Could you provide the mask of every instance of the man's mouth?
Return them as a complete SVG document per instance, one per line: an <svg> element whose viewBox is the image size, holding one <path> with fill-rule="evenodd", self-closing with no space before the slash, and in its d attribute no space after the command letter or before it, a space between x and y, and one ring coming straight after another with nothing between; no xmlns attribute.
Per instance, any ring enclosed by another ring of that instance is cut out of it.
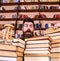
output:
<svg viewBox="0 0 60 61"><path fill-rule="evenodd" d="M31 34L31 32L26 32L26 34Z"/></svg>

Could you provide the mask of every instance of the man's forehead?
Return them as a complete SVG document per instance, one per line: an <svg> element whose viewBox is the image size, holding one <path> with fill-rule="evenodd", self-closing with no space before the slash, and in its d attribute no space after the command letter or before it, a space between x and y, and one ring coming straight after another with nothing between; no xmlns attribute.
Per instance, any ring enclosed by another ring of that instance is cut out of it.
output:
<svg viewBox="0 0 60 61"><path fill-rule="evenodd" d="M26 22L23 24L34 24L31 22Z"/></svg>

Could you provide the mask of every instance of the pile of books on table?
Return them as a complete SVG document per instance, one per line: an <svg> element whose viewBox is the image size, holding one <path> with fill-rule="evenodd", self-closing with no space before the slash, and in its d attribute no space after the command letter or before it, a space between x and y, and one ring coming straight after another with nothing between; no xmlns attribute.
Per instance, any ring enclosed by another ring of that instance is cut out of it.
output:
<svg viewBox="0 0 60 61"><path fill-rule="evenodd" d="M51 61L60 61L60 28L56 28L58 29L54 29L47 33L47 35L48 35L52 38L51 45ZM47 32L47 31L46 30L46 32Z"/></svg>
<svg viewBox="0 0 60 61"><path fill-rule="evenodd" d="M4 44L0 44L0 61L23 61L23 57L24 53L25 42L24 41L20 39L18 40L19 39L14 39L14 43L13 41L12 45L5 44L4 46ZM17 42L18 41L20 42Z"/></svg>
<svg viewBox="0 0 60 61"><path fill-rule="evenodd" d="M40 36L42 37L37 37L25 39L26 43L26 47L24 53L24 61L50 61L50 41L51 43L50 37L46 36Z"/></svg>

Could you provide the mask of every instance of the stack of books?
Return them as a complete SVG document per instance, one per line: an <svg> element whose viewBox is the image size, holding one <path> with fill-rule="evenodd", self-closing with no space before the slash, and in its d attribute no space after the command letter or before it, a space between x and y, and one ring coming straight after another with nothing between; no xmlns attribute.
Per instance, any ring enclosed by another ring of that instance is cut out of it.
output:
<svg viewBox="0 0 60 61"><path fill-rule="evenodd" d="M0 44L0 61L16 61L17 57L16 50L16 46L8 45L6 45Z"/></svg>
<svg viewBox="0 0 60 61"><path fill-rule="evenodd" d="M51 30L52 31L46 34L48 35L52 38L51 45L51 61L60 61L60 28L56 28L58 29L53 30L55 29Z"/></svg>
<svg viewBox="0 0 60 61"><path fill-rule="evenodd" d="M5 45L4 44L0 44L0 61L23 61L23 56L24 56L24 47L22 43L24 43L25 44L25 42L23 40L19 40L19 43L15 41L12 43L12 45L7 45L5 44ZM21 43L19 44L19 43Z"/></svg>
<svg viewBox="0 0 60 61"><path fill-rule="evenodd" d="M19 46L22 48L25 48L25 41L21 39L17 38L15 39L13 39L13 41L12 45Z"/></svg>
<svg viewBox="0 0 60 61"><path fill-rule="evenodd" d="M51 61L60 61L60 33L57 34L59 35L54 36L56 35L52 36L53 39L51 45ZM56 33L55 32L55 34L56 34Z"/></svg>
<svg viewBox="0 0 60 61"><path fill-rule="evenodd" d="M13 41L12 45L17 46L16 50L17 50L18 53L17 54L18 58L17 56L17 61L23 61L24 59L24 53L25 45L25 41L21 39L17 38L15 39L13 39Z"/></svg>
<svg viewBox="0 0 60 61"><path fill-rule="evenodd" d="M46 36L40 36L42 37L37 37L25 39L26 43L26 47L24 53L24 61L50 61L50 40L51 42L50 37Z"/></svg>

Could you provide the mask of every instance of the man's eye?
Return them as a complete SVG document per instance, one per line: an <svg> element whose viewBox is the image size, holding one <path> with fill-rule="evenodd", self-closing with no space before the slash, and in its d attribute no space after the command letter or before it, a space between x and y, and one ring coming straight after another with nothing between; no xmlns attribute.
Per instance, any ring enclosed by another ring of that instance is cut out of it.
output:
<svg viewBox="0 0 60 61"><path fill-rule="evenodd" d="M28 27L27 23L26 25L23 26Z"/></svg>
<svg viewBox="0 0 60 61"><path fill-rule="evenodd" d="M33 25L30 25L30 27L33 27Z"/></svg>

